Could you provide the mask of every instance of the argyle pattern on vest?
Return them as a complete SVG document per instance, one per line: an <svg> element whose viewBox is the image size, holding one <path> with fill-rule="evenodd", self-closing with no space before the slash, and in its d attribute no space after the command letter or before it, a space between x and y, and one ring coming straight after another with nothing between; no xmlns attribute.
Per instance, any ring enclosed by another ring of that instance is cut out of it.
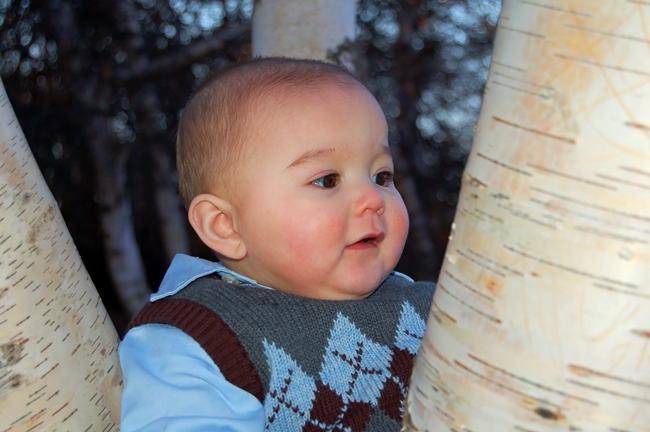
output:
<svg viewBox="0 0 650 432"><path fill-rule="evenodd" d="M149 305L133 322L132 326L155 322L175 325L199 342L229 381L256 396L263 403L267 417L266 431L399 431L402 418L404 402L415 356L425 331L425 321L433 294L434 283L413 283L392 275L367 299L355 301L323 301L252 287L231 285L212 277L201 278L167 300L159 300Z"/></svg>

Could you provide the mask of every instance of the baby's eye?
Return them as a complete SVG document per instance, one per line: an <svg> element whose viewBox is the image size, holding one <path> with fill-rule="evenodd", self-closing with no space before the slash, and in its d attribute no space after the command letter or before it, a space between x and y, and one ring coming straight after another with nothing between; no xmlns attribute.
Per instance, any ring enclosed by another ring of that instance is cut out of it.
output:
<svg viewBox="0 0 650 432"><path fill-rule="evenodd" d="M312 182L315 185L326 189L330 189L333 188L338 185L339 181L339 176L336 174L328 174Z"/></svg>
<svg viewBox="0 0 650 432"><path fill-rule="evenodd" d="M372 180L377 184L377 185L386 187L390 185L393 181L394 177L393 173L392 173L388 171L383 171L373 176Z"/></svg>

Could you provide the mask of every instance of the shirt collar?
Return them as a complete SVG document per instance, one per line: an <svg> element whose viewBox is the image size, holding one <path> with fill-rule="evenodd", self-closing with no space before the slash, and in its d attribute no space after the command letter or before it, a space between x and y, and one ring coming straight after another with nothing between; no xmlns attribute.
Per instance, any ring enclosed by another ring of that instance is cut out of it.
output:
<svg viewBox="0 0 650 432"><path fill-rule="evenodd" d="M253 279L249 278L229 269L219 262L214 262L203 259L182 254L176 254L162 281L158 292L150 295L150 301L155 301L172 295L177 293L195 280L201 277L216 273L220 276L229 275L233 277L240 285L254 286L267 289L274 289L258 283ZM413 283L413 279L404 274L394 271L390 275L399 276Z"/></svg>
<svg viewBox="0 0 650 432"><path fill-rule="evenodd" d="M219 262L214 262L203 259L182 254L177 254L174 258L162 281L158 292L151 295L150 300L155 301L175 294L197 279L201 277L216 273L220 276L229 275L233 277L239 284L259 287L268 289L272 288L257 283L254 279L249 278L229 269Z"/></svg>

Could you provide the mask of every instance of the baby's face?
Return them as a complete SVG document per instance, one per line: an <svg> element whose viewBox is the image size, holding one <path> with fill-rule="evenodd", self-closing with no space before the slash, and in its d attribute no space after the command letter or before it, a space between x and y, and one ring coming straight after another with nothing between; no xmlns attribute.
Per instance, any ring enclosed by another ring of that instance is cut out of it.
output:
<svg viewBox="0 0 650 432"><path fill-rule="evenodd" d="M369 295L394 268L401 254L408 231L408 217L403 201L393 183L394 169L387 142L387 125L383 114L375 99L366 91L356 87L342 88L325 86L318 90L300 94L275 106L270 102L266 102L266 114L255 121L253 139L255 147L240 179L240 192L234 203L240 233L248 252L244 259L233 264L234 270L281 291L313 298L342 300L363 298Z"/></svg>

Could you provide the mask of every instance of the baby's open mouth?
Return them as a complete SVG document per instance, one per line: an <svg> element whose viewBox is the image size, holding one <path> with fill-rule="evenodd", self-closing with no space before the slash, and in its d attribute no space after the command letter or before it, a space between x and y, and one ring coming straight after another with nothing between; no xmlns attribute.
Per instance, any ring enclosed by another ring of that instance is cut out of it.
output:
<svg viewBox="0 0 650 432"><path fill-rule="evenodd" d="M363 244L365 243L376 244L382 241L385 236L385 234L384 233L380 233L376 235L370 235L352 244Z"/></svg>
<svg viewBox="0 0 650 432"><path fill-rule="evenodd" d="M377 234L372 233L367 236L362 238L355 242L348 245L347 248L354 251L377 251L380 246L380 244L385 237L385 233L381 233Z"/></svg>

